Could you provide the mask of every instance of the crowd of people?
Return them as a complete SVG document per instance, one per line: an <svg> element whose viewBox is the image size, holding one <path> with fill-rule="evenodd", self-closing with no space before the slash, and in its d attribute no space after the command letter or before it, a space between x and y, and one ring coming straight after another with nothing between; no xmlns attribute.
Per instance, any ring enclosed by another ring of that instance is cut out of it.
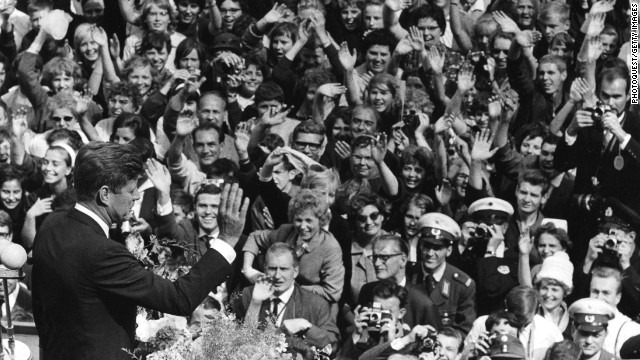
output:
<svg viewBox="0 0 640 360"><path fill-rule="evenodd" d="M121 210L114 196L131 196L124 218L104 212L105 235L121 245L133 234L151 245L151 236L178 241L191 247L171 254L174 262L195 267L191 278L175 286L189 286L194 299L205 289L192 289L205 271L203 263L230 262L217 270L229 276L217 291L225 295L219 310L230 309L242 320L263 327L271 323L282 330L306 359L314 359L314 349L328 349L334 359L562 359L599 360L640 358L640 259L635 237L640 229L640 111L631 101L631 2L606 0L80 0L6 0L0 7L0 237L22 245L32 258L23 282L12 284L9 299L17 316L29 318L31 289L36 322L43 347L62 349L53 311L86 304L49 305L69 298L56 294L56 275L96 270L111 310L126 297L147 306L156 304L149 295L135 297L105 279L126 267L104 259L97 262L106 269L65 266L57 274L48 255L66 251L91 260L98 255L79 239L44 244L50 234L64 232L79 212L101 214L83 202ZM221 213L245 213L231 206L229 183L236 198L248 198L243 233L226 248L229 225ZM132 152L144 162L144 171L131 190L118 178L120 159L128 181L134 177ZM121 186L123 193L104 191L91 180L92 172L110 169L104 183ZM156 307L186 315L198 305L180 301ZM121 251L100 242L107 255ZM119 143L105 153L99 143ZM113 341L132 335L127 327ZM212 248L224 256L207 257Z"/></svg>

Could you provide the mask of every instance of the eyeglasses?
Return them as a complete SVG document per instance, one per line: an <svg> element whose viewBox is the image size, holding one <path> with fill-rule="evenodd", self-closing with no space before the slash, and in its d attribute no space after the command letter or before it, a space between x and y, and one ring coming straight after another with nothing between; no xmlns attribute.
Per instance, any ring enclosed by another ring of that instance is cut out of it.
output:
<svg viewBox="0 0 640 360"><path fill-rule="evenodd" d="M64 116L62 117L51 117L52 120L56 122L60 122L64 120L65 122L69 122L75 119L71 116Z"/></svg>
<svg viewBox="0 0 640 360"><path fill-rule="evenodd" d="M305 142L301 141L295 141L294 144L296 148L301 149L301 150L306 148L308 146L310 150L314 151L319 149L321 145L321 144Z"/></svg>
<svg viewBox="0 0 640 360"><path fill-rule="evenodd" d="M378 259L385 263L391 258L396 256L405 255L401 253L396 253L398 254L388 254L382 255L376 254L367 256L368 259L372 261L372 263L375 263Z"/></svg>
<svg viewBox="0 0 640 360"><path fill-rule="evenodd" d="M372 213L367 216L368 215L357 215L356 218L357 221L363 223L367 221L367 219L371 219L372 221L376 221L380 217L380 213L378 212L372 212Z"/></svg>

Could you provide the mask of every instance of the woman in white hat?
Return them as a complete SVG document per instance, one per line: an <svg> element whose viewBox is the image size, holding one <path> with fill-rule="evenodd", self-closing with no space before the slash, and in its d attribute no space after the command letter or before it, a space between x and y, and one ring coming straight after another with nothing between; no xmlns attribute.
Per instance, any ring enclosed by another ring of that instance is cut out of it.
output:
<svg viewBox="0 0 640 360"><path fill-rule="evenodd" d="M530 267L529 256L534 246L535 247L542 261L558 252L567 252L573 246L567 234L566 229L558 225L550 219L544 219L548 221L542 224L536 231L532 242L528 237L522 237L519 242L519 251L520 255L519 268L519 280L521 285L533 287L532 281L540 270L541 264Z"/></svg>
<svg viewBox="0 0 640 360"><path fill-rule="evenodd" d="M539 271L534 279L534 284L540 296L540 305L539 314L556 325L563 334L564 338L570 338L569 314L567 310L567 306L564 300L571 292L573 288L572 278L574 269L567 253L562 250L544 259Z"/></svg>

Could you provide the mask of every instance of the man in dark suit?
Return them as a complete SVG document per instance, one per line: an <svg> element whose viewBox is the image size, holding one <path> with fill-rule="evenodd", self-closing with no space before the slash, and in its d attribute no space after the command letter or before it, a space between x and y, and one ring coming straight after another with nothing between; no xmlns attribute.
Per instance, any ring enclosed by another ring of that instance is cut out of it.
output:
<svg viewBox="0 0 640 360"><path fill-rule="evenodd" d="M74 177L79 202L67 213L61 212L49 216L36 236L34 250L33 285L34 315L41 346L41 359L130 359L123 349L133 349L137 305L147 307L163 312L184 316L190 315L208 294L224 281L231 271L231 264L235 258L234 246L244 225L249 201L242 203L242 193L237 186L226 186L222 195L219 221L221 242L207 252L188 274L174 282L164 279L144 269L133 255L122 245L107 237L110 224L127 219L134 202L138 199L137 182L143 170L142 160L132 146L109 143L92 143L84 146L78 154ZM155 184L171 182L169 172L164 168L161 176L153 176ZM159 199L161 204L169 204L170 198Z"/></svg>
<svg viewBox="0 0 640 360"><path fill-rule="evenodd" d="M467 335L476 317L475 295L476 291L476 284L467 274L446 262L446 257L452 253L452 243L461 237L461 229L454 220L445 215L438 213L430 213L422 216L419 221L419 227L421 231L421 236L419 242L419 249L422 261L416 273L410 280L414 284L424 288L433 302L438 308L441 321L439 328L450 326L460 330L463 334Z"/></svg>
<svg viewBox="0 0 640 360"><path fill-rule="evenodd" d="M637 182L640 177L640 115L628 111L627 106L629 98L629 75L626 71L618 69L607 69L598 75L598 97L601 102L611 107L611 111L606 112L600 120L594 119L590 110L579 110L566 131L564 140L558 146L555 157L555 167L562 172L577 167L574 194L593 193L596 187L602 197L617 197L637 212L640 212L640 194L637 190Z"/></svg>
<svg viewBox="0 0 640 360"><path fill-rule="evenodd" d="M373 301L373 290L382 280L389 279L393 280L398 284L405 287L408 293L407 302L405 306L406 312L402 319L411 329L417 325L430 325L437 329L440 327L440 319L437 308L428 296L424 290L407 281L406 272L406 268L408 256L408 245L405 240L395 235L385 235L374 240L372 246L372 257L378 281L371 282L364 285L361 289L358 300L358 304L364 307L369 306Z"/></svg>
<svg viewBox="0 0 640 360"><path fill-rule="evenodd" d="M330 345L335 349L338 341L338 331L329 303L317 294L303 289L294 282L298 274L298 258L293 248L286 243L275 243L268 250L265 256L265 270L266 276L258 280L255 285L244 289L241 306L237 308L237 312L240 317L244 317L245 322L255 323L259 326L264 326L266 321L272 321L290 337L303 338L306 344L320 349Z"/></svg>

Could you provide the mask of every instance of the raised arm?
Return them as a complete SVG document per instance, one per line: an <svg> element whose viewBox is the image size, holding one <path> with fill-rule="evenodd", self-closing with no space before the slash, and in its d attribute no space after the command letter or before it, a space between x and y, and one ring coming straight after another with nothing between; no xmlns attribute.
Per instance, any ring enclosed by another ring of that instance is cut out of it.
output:
<svg viewBox="0 0 640 360"><path fill-rule="evenodd" d="M378 169L380 175L383 181L383 188L386 194L393 197L397 195L399 191L399 185L396 177L384 161L387 150L387 135L381 132L379 139L374 142L371 146L371 151L373 159Z"/></svg>
<svg viewBox="0 0 640 360"><path fill-rule="evenodd" d="M463 53L465 54L473 49L473 43L471 38L468 33L464 30L462 25L461 6L458 0L451 0L450 3L450 22L451 28L454 38L460 47Z"/></svg>
<svg viewBox="0 0 640 360"><path fill-rule="evenodd" d="M411 1L403 0L386 0L383 9L383 17L384 27L390 31L395 37L398 40L404 39L409 33L400 25L399 21L400 15L404 9L406 9L411 3Z"/></svg>

